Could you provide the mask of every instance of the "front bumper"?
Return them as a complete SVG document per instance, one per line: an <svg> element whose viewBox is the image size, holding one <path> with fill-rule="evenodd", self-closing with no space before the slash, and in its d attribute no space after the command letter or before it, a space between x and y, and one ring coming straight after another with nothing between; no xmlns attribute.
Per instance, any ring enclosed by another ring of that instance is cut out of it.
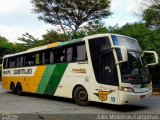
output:
<svg viewBox="0 0 160 120"><path fill-rule="evenodd" d="M152 90L150 90L150 91L142 93L135 93L131 92L119 91L119 100L118 104L120 105L127 104L135 103L140 101L147 100L152 94Z"/></svg>

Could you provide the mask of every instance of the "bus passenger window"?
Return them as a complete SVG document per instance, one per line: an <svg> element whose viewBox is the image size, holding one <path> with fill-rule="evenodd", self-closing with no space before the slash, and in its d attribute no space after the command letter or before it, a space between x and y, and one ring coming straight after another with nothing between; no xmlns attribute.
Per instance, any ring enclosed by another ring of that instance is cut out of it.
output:
<svg viewBox="0 0 160 120"><path fill-rule="evenodd" d="M45 64L45 53L42 53L42 64Z"/></svg>
<svg viewBox="0 0 160 120"><path fill-rule="evenodd" d="M35 65L35 55L33 54L29 54L25 56L25 66L31 66Z"/></svg>
<svg viewBox="0 0 160 120"><path fill-rule="evenodd" d="M23 57L21 55L20 60L20 67L23 67Z"/></svg>
<svg viewBox="0 0 160 120"><path fill-rule="evenodd" d="M61 50L61 54L60 61L61 63L66 62L66 53L65 49L63 49Z"/></svg>
<svg viewBox="0 0 160 120"><path fill-rule="evenodd" d="M88 59L85 57L87 57L86 54L86 50L85 45L80 45L78 46L77 47L77 60L79 61Z"/></svg>
<svg viewBox="0 0 160 120"><path fill-rule="evenodd" d="M47 51L45 51L45 56L44 54L45 58L45 64L49 64L50 62L50 53L47 49Z"/></svg>
<svg viewBox="0 0 160 120"><path fill-rule="evenodd" d="M59 48L58 48L54 50L55 62L56 63L62 63L66 61L66 54L65 49Z"/></svg>
<svg viewBox="0 0 160 120"><path fill-rule="evenodd" d="M77 61L77 47L75 45L73 48L73 56L72 61Z"/></svg>
<svg viewBox="0 0 160 120"><path fill-rule="evenodd" d="M73 47L71 47L67 49L67 62L71 62L73 57Z"/></svg>
<svg viewBox="0 0 160 120"><path fill-rule="evenodd" d="M54 56L53 51L50 51L50 64L53 64L54 62Z"/></svg>
<svg viewBox="0 0 160 120"><path fill-rule="evenodd" d="M38 52L35 57L35 61L36 65L39 65L40 63L40 56Z"/></svg>
<svg viewBox="0 0 160 120"><path fill-rule="evenodd" d="M15 66L15 62L14 58L10 58L9 66L10 68L14 68Z"/></svg>
<svg viewBox="0 0 160 120"><path fill-rule="evenodd" d="M20 65L19 57L17 57L16 60L16 67L19 67Z"/></svg>
<svg viewBox="0 0 160 120"><path fill-rule="evenodd" d="M3 64L3 68L6 69L8 68L8 58L5 58Z"/></svg>

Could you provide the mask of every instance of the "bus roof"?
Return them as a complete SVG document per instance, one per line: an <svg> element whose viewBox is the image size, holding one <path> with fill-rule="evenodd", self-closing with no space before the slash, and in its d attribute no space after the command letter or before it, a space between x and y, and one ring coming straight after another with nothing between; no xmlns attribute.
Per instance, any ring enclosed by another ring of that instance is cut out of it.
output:
<svg viewBox="0 0 160 120"><path fill-rule="evenodd" d="M113 35L118 36L130 38L134 40L136 40L136 39L126 36L117 34L109 33L104 33L102 34L98 34L87 36L83 38L80 38L67 41L63 42L56 42L49 44L33 48L31 48L25 51L13 54L7 55L6 55L2 58L10 57L23 54L27 53L34 52L47 49L52 48L54 48L60 46L71 44L76 43L82 41L84 41L86 39L91 39L101 37L109 36Z"/></svg>
<svg viewBox="0 0 160 120"><path fill-rule="evenodd" d="M37 47L28 49L25 51L13 54L6 55L2 58L13 57L11 56L21 55L27 53L35 52L38 51L47 49L51 48L55 48L55 47L67 45L75 43L82 41L83 41L83 38L77 38L79 39L75 39L63 42L56 42L49 44Z"/></svg>

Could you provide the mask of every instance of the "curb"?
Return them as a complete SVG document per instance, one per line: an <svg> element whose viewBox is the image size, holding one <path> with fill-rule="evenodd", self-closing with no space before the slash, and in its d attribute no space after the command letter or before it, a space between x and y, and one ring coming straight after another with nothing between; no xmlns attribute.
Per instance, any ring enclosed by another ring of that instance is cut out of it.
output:
<svg viewBox="0 0 160 120"><path fill-rule="evenodd" d="M152 95L160 95L160 92L152 92Z"/></svg>

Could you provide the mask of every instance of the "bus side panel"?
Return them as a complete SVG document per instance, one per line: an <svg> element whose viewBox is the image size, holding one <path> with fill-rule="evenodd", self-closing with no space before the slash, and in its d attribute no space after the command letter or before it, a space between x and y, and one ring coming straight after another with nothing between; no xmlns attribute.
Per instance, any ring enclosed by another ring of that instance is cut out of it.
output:
<svg viewBox="0 0 160 120"><path fill-rule="evenodd" d="M41 79L38 85L36 92L37 93L41 94L45 94L45 91L48 85L48 87L51 85L48 84L51 78L51 77L56 65L47 65L44 71L42 77L41 75Z"/></svg>
<svg viewBox="0 0 160 120"><path fill-rule="evenodd" d="M41 80L43 75L46 68L46 66L39 66L36 68L36 72L35 72L33 77L26 77L25 80L25 84L28 85L29 89L28 93L29 92L34 93L36 93L36 92L38 88L38 86Z"/></svg>
<svg viewBox="0 0 160 120"><path fill-rule="evenodd" d="M2 77L2 88L5 89L9 90L10 88L10 81L7 80L9 80L8 77Z"/></svg>
<svg viewBox="0 0 160 120"><path fill-rule="evenodd" d="M45 89L44 94L51 95L55 95L55 93L63 76L64 73L68 65L68 63L63 63L65 64L55 64L55 67L51 75L49 76L50 78L48 82L47 87Z"/></svg>
<svg viewBox="0 0 160 120"><path fill-rule="evenodd" d="M54 95L56 96L60 96L70 98L72 98L72 93L75 86L79 85L83 86L86 90L88 94L88 97L90 93L89 90L89 82L90 82L88 78L89 78L90 72L87 62L86 64L84 61L83 64L79 64L83 62L80 62L78 63L69 63L69 64L66 70L65 71L63 76L58 86Z"/></svg>

